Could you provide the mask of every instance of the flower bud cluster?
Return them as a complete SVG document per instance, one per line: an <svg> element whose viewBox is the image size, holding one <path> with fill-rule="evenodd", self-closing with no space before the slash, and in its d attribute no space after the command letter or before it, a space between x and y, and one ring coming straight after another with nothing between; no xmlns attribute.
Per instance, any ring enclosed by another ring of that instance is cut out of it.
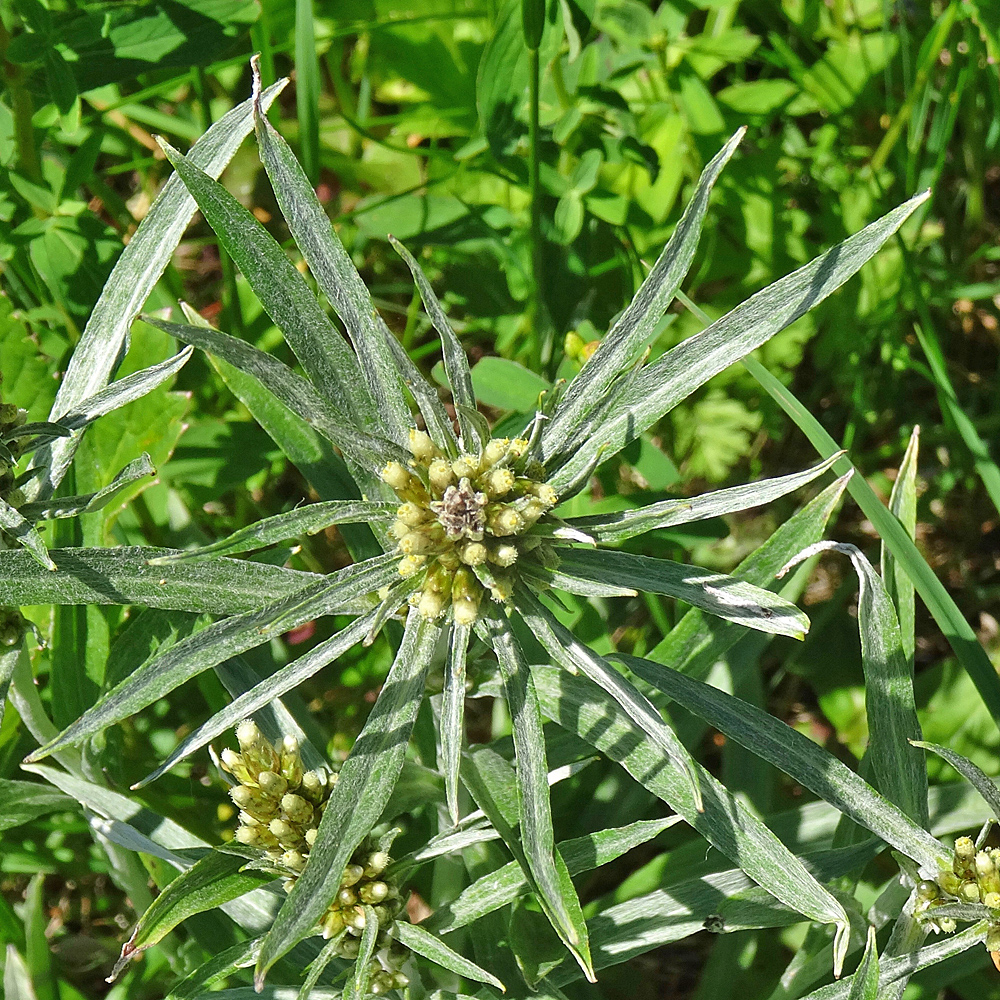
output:
<svg viewBox="0 0 1000 1000"><path fill-rule="evenodd" d="M503 604L512 596L516 564L526 556L550 565L556 556L540 535L529 532L557 504L555 489L544 482L545 468L527 458L528 440L500 438L490 440L478 456L464 453L453 459L446 456L424 431L410 430L409 446L413 457L407 465L390 461L379 474L402 501L392 528L401 556L398 573L405 578L423 575L409 601L426 617L434 620L449 611L457 624L470 624L477 619L484 594Z"/></svg>
<svg viewBox="0 0 1000 1000"><path fill-rule="evenodd" d="M338 775L319 770L305 771L295 738L287 735L277 748L262 735L253 720L244 720L237 729L238 752L228 749L220 755L221 766L237 780L229 794L240 811L235 839L244 845L262 848L284 874L284 890L290 892L307 863L324 810ZM354 853L341 878L340 890L318 923L325 939L340 935L337 954L346 959L357 957L366 919L364 905L370 905L378 918L380 932L369 991L377 994L405 986L408 981L400 968L409 951L390 937L390 931L404 904L398 885L384 874L391 860L387 852L364 842Z"/></svg>
<svg viewBox="0 0 1000 1000"><path fill-rule="evenodd" d="M978 850L970 836L956 838L951 870L940 871L935 879L922 881L916 886L917 912L935 924L942 932L951 933L956 929L956 922L952 917L934 918L932 908L949 903L961 903L982 904L996 912L998 920L991 925L987 941L988 951L1000 951L1000 849ZM991 939L996 947L990 946Z"/></svg>

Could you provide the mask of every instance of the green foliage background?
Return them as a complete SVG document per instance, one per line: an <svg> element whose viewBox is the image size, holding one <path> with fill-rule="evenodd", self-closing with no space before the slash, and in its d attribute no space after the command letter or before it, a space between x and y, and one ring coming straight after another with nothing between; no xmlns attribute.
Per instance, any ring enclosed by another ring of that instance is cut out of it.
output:
<svg viewBox="0 0 1000 1000"><path fill-rule="evenodd" d="M1000 477L993 457L998 430L1000 103L1000 21L985 0L906 4L869 0L561 1L547 5L540 42L540 114L532 143L528 104L530 70L518 4L479 0L171 0L107 4L18 0L0 12L4 89L0 99L0 363L3 397L45 420L66 362L115 259L170 171L152 134L184 148L249 92L248 53L261 52L265 83L295 73L270 118L298 153L385 318L415 361L432 375L441 350L406 271L385 240L390 232L420 258L471 356L475 389L496 420L531 409L540 389L579 370L587 347L628 302L675 225L693 180L730 134L745 123L749 134L719 183L686 294L714 318L927 186L934 195L861 275L758 352L760 362L796 393L882 496L887 496L914 424L921 427L916 538L996 662ZM209 363L197 356L172 384L102 419L83 441L68 492L96 491L145 450L159 472L111 508L48 532L48 544L200 545L302 501L306 487ZM93 840L81 809L44 786L2 834L0 937L20 952L38 998L98 997L123 932L173 870ZM600 473L583 514L789 471L812 463L811 447L741 366L720 374ZM805 592L813 627L805 643L743 641L748 668L717 679L854 764L868 740L851 573L824 558ZM140 612L164 643L205 625L196 615L100 608L28 611L52 644L33 653L42 698L60 727L81 715L106 685L155 651L127 641ZM769 997L806 925L695 939L608 972L591 996ZM292 360L277 331L202 222L190 229L146 311L190 301L222 328ZM994 776L998 729L929 617L917 607L916 682L924 738L965 754ZM118 790L141 778L228 696L213 675L206 675L106 735L100 765ZM383 638L291 696L312 713L315 743L342 757L359 729L392 657ZM564 621L599 652L651 653L683 613L669 600L653 596L640 601L575 602ZM750 516L653 534L642 550L729 571L793 510L791 500ZM648 803L609 766L582 772L553 793L561 837L647 817ZM148 804L214 844L232 827L231 808L203 760L183 764L141 793ZM690 735L713 771L765 817L792 810L803 789L691 718ZM700 863L671 831L582 886L588 915L659 885L667 869ZM204 941L233 931L205 914L152 948L108 995L153 997L204 955ZM980 948L916 977L906 996L1000 997ZM223 180L283 242L288 238L254 152L245 147ZM328 572L350 561L341 535L310 536L295 556L297 568ZM11 709L0 726L0 779L24 778L18 762L35 745ZM311 635L290 635L248 656L264 675L338 627L323 619ZM164 333L137 325L122 374L164 360L176 347ZM847 502L829 533L877 555L872 526ZM692 312L669 313L650 349L657 356L702 327ZM485 708L471 722L481 739L504 735L509 721ZM927 762L943 804L957 775L942 761ZM936 832L971 826L942 812Z"/></svg>

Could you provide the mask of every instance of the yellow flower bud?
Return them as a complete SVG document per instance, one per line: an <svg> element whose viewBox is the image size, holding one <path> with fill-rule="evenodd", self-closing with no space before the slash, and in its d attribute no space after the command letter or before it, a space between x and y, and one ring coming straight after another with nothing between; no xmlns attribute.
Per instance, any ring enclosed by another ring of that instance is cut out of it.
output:
<svg viewBox="0 0 1000 1000"><path fill-rule="evenodd" d="M380 478L394 490L398 492L409 487L413 478L410 472L400 463L396 461L391 461L380 471Z"/></svg>
<svg viewBox="0 0 1000 1000"><path fill-rule="evenodd" d="M428 468L428 478L430 486L433 492L440 495L451 485L457 481L453 473L451 463L441 458L432 461Z"/></svg>
<svg viewBox="0 0 1000 1000"><path fill-rule="evenodd" d="M499 504L487 513L487 521L490 532L495 536L502 537L516 534L522 530L525 525L525 521L521 514L511 507L503 504Z"/></svg>
<svg viewBox="0 0 1000 1000"><path fill-rule="evenodd" d="M426 563L428 558L425 554L413 555L405 555L400 561L398 568L399 576L405 579L414 575L421 570Z"/></svg>
<svg viewBox="0 0 1000 1000"><path fill-rule="evenodd" d="M364 876L364 870L363 866L351 863L345 869L341 881L341 886L348 887L355 885Z"/></svg>
<svg viewBox="0 0 1000 1000"><path fill-rule="evenodd" d="M508 567L514 564L518 557L518 550L516 546L510 543L499 543L491 553L491 561L501 567Z"/></svg>
<svg viewBox="0 0 1000 1000"><path fill-rule="evenodd" d="M503 468L495 468L488 473L485 478L485 487L493 497L502 497L511 491L515 484L515 478L513 474L509 469Z"/></svg>
<svg viewBox="0 0 1000 1000"><path fill-rule="evenodd" d="M472 566L482 565L487 559L489 555L489 551L485 545L481 542L469 542L460 548L459 552L459 556L461 560L465 565Z"/></svg>
<svg viewBox="0 0 1000 1000"><path fill-rule="evenodd" d="M426 432L410 428L409 435L409 449L417 461L425 464L431 459L440 455L439 450Z"/></svg>
<svg viewBox="0 0 1000 1000"><path fill-rule="evenodd" d="M510 438L494 438L487 442L486 446L483 453L483 464L487 467L493 466L497 463L504 459L507 455L510 442Z"/></svg>
<svg viewBox="0 0 1000 1000"><path fill-rule="evenodd" d="M430 520L430 512L416 503L409 501L400 506L397 511L397 523L402 522L402 524L408 527L415 527Z"/></svg>

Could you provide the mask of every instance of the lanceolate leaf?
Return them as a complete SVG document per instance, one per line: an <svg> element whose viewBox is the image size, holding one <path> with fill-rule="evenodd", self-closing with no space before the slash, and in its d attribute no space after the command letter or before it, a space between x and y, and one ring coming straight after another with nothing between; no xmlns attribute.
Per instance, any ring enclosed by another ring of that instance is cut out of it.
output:
<svg viewBox="0 0 1000 1000"><path fill-rule="evenodd" d="M1000 791L994 781L990 778L975 764L965 757L945 747L932 743L920 741L912 741L914 746L934 752L958 771L963 777L967 779L982 796L990 808L994 818L1000 819Z"/></svg>
<svg viewBox="0 0 1000 1000"><path fill-rule="evenodd" d="M257 871L240 871L246 863L245 857L214 851L171 881L142 916L124 947L112 973L114 978L135 954L157 943L183 920L192 915L213 909L273 880L275 876Z"/></svg>
<svg viewBox="0 0 1000 1000"><path fill-rule="evenodd" d="M496 986L501 991L505 990L504 984L498 979L448 946L437 937L420 926L401 921L396 926L394 934L399 941L416 953L460 976Z"/></svg>
<svg viewBox="0 0 1000 1000"><path fill-rule="evenodd" d="M0 528L13 539L22 545L27 553L48 571L55 571L56 565L52 560L48 553L45 545L38 533L19 511L0 498Z"/></svg>
<svg viewBox="0 0 1000 1000"><path fill-rule="evenodd" d="M4 648L0 654L0 725L2 725L6 706L8 692L13 674L16 667L21 650L21 642L12 647Z"/></svg>
<svg viewBox="0 0 1000 1000"><path fill-rule="evenodd" d="M379 426L381 422L360 378L356 359L286 254L259 222L219 183L209 178L185 157L164 143L164 151L194 197L221 244L237 264L271 317L282 332L315 386L346 423L358 422L366 426Z"/></svg>
<svg viewBox="0 0 1000 1000"><path fill-rule="evenodd" d="M63 518L96 511L104 508L125 489L140 479L156 473L148 455L144 454L141 457L129 463L115 478L112 483L100 491L82 496L72 496L37 502L24 504L19 509L25 518L33 522L54 518Z"/></svg>
<svg viewBox="0 0 1000 1000"><path fill-rule="evenodd" d="M554 928L575 957L590 981L594 979L591 965L585 925L579 901L563 862L555 848L547 778L548 771L540 711L528 667L518 644L506 621L501 615L495 613L483 623L500 664L507 702L511 713L516 757L520 831L524 859L541 903Z"/></svg>
<svg viewBox="0 0 1000 1000"><path fill-rule="evenodd" d="M168 648L125 679L61 734L58 739L35 752L31 759L38 759L66 745L71 745L141 710L199 673L232 656L264 643L301 623L324 613L356 609L355 600L383 585L391 569L386 558L367 564L357 564L328 577L322 577L279 602L266 604L257 611L228 618L204 629ZM216 566L215 562L195 565Z"/></svg>
<svg viewBox="0 0 1000 1000"><path fill-rule="evenodd" d="M925 191L802 268L761 291L698 334L689 338L637 374L598 426L584 428L565 448L561 466L550 481L559 494L603 447L613 454L713 376L761 345L812 308L857 272L930 194Z"/></svg>
<svg viewBox="0 0 1000 1000"><path fill-rule="evenodd" d="M801 473L739 486L690 498L663 501L633 510L603 515L570 519L567 523L599 542L610 543L626 540L648 531L707 519L770 503L812 481L830 468L836 458L832 457Z"/></svg>
<svg viewBox="0 0 1000 1000"><path fill-rule="evenodd" d="M170 260L197 207L179 178L171 178L161 191L116 264L78 342L53 404L50 420L55 421L104 388L113 375L122 358L128 330ZM252 128L252 101L245 101L219 120L192 148L188 157L211 177L218 176ZM36 455L31 465L50 470L31 487L29 499L49 496L62 480L76 450L77 437L57 440ZM261 95L261 105L269 107L288 81L282 80Z"/></svg>
<svg viewBox="0 0 1000 1000"><path fill-rule="evenodd" d="M724 574L716 573L697 567L620 551L558 548L560 571L607 585L628 587L671 596L720 617L757 630L801 639L809 629L809 619L797 607L774 593Z"/></svg>
<svg viewBox="0 0 1000 1000"><path fill-rule="evenodd" d="M533 665L533 677L543 713L621 764L636 779L683 816L689 824L725 855L735 861L762 887L791 908L821 922L838 926L834 957L835 969L839 971L849 940L849 922L843 907L809 872L805 865L754 815L705 770L699 768L699 784L703 794L704 812L697 811L687 778L655 748L651 746L643 731L591 681L556 667Z"/></svg>
<svg viewBox="0 0 1000 1000"><path fill-rule="evenodd" d="M854 975L848 1000L878 1000L879 976L879 959L874 927L869 926L867 942L864 955L860 966Z"/></svg>
<svg viewBox="0 0 1000 1000"><path fill-rule="evenodd" d="M949 864L947 853L940 843L843 763L805 736L759 708L669 668L640 658L616 654L633 672L726 735L785 772L863 826L921 865L938 866Z"/></svg>
<svg viewBox="0 0 1000 1000"><path fill-rule="evenodd" d="M356 847L375 825L397 781L411 731L423 695L425 674L441 629L411 611L401 645L379 697L355 745L343 765L324 812L315 844L310 852L310 861L283 905L263 945L255 978L259 989L267 969L301 939L308 935L338 890L345 865Z"/></svg>
<svg viewBox="0 0 1000 1000"><path fill-rule="evenodd" d="M697 248L712 188L747 130L740 128L704 169L692 197L659 258L626 310L601 342L598 348L568 387L551 422L542 432L542 460L546 461L561 450L571 432L602 402L609 388L627 369L636 352L652 334L688 271Z"/></svg>
<svg viewBox="0 0 1000 1000"><path fill-rule="evenodd" d="M464 733L464 709L466 693L466 661L470 635L470 627L465 625L453 625L450 638L448 659L446 664L441 716L441 754L449 812L453 823L457 824L460 818L459 793L459 772Z"/></svg>
<svg viewBox="0 0 1000 1000"><path fill-rule="evenodd" d="M895 607L904 651L910 670L913 670L915 642L915 589L912 581L884 540L881 545L881 574L883 583ZM912 540L915 535L917 507L916 479L919 450L919 427L914 427L890 495L889 510L899 521Z"/></svg>
<svg viewBox="0 0 1000 1000"><path fill-rule="evenodd" d="M365 923L358 954L354 964L353 973L349 974L347 984L344 991L343 1000L364 1000L368 993L368 987L371 977L371 966L375 951L379 928L379 923L373 908L369 905L364 905Z"/></svg>

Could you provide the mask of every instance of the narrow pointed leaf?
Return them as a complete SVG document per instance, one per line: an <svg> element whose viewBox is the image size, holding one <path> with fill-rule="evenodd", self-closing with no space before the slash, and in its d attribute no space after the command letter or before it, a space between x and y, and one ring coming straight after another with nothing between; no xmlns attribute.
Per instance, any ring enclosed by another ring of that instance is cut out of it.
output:
<svg viewBox="0 0 1000 1000"><path fill-rule="evenodd" d="M157 943L186 918L215 908L274 880L274 876L257 871L240 871L247 862L242 857L218 851L214 851L171 881L143 914L125 945L112 973L112 978L116 977L134 955Z"/></svg>
<svg viewBox="0 0 1000 1000"><path fill-rule="evenodd" d="M107 487L97 492L81 496L62 497L50 500L24 504L19 509L25 518L33 522L56 518L63 518L101 510L125 489L142 478L155 474L155 470L148 455L144 454L128 464Z"/></svg>
<svg viewBox="0 0 1000 1000"><path fill-rule="evenodd" d="M261 158L279 206L293 236L319 286L343 322L355 349L361 372L390 438L403 446L406 442L406 432L411 423L401 390L401 375L388 342L392 335L376 312L369 293L348 254L340 242L307 177L289 147L261 113L256 119L255 128Z"/></svg>
<svg viewBox="0 0 1000 1000"><path fill-rule="evenodd" d="M376 943L379 931L379 922L372 906L364 904L365 924L361 938L359 952L354 964L353 975L349 976L343 995L343 1000L365 1000L372 972L371 966L376 948Z"/></svg>
<svg viewBox="0 0 1000 1000"><path fill-rule="evenodd" d="M197 207L180 178L170 177L119 258L89 318L58 389L49 419L56 421L107 385L121 360L130 326L170 261ZM248 99L215 123L189 151L190 160L212 177L217 178L253 127L253 105ZM50 496L65 474L78 444L78 437L60 439L36 454L32 466L49 469L30 488L28 500ZM268 108L288 83L283 79L261 94L260 104Z"/></svg>
<svg viewBox="0 0 1000 1000"><path fill-rule="evenodd" d="M466 693L466 659L471 632L469 626L454 624L452 630L446 667L441 716L441 765L444 773L447 802L452 822L457 825L460 817L459 792L459 773L462 748L465 734L464 721L464 709Z"/></svg>
<svg viewBox="0 0 1000 1000"><path fill-rule="evenodd" d="M625 712L689 779L695 808L701 809L701 798L696 764L673 730L666 724L658 711L640 691L610 663L585 646L528 592L522 588L518 596L518 610L525 623L555 663L573 671L579 670L606 691Z"/></svg>
<svg viewBox="0 0 1000 1000"><path fill-rule="evenodd" d="M649 531L707 519L768 504L809 483L829 469L838 456L827 459L816 466L803 472L735 487L690 498L663 501L632 510L603 515L570 519L568 524L602 543L619 542Z"/></svg>
<svg viewBox="0 0 1000 1000"><path fill-rule="evenodd" d="M246 941L242 941L214 955L173 987L165 1000L191 1000L209 993L208 987L218 979L232 975L238 970L252 966L256 959L262 937L257 937Z"/></svg>
<svg viewBox="0 0 1000 1000"><path fill-rule="evenodd" d="M401 921L396 924L394 936L404 945L416 953L459 976L490 984L505 992L506 988L500 980L451 948L437 937L420 926Z"/></svg>
<svg viewBox="0 0 1000 1000"><path fill-rule="evenodd" d="M625 311L569 386L551 422L542 432L543 461L559 451L569 435L604 399L610 386L626 371L635 354L650 337L688 271L696 251L712 188L747 130L743 127L739 129L703 170L692 197L659 258Z"/></svg>
<svg viewBox="0 0 1000 1000"><path fill-rule="evenodd" d="M380 421L360 379L356 359L285 252L261 224L219 183L211 179L180 153L164 143L164 151L215 232L220 243L239 267L267 312L280 330L315 386L346 423L354 421L363 426L378 426Z"/></svg>
<svg viewBox="0 0 1000 1000"><path fill-rule="evenodd" d="M74 744L143 709L199 673L232 656L271 640L296 625L325 613L343 610L345 604L352 608L357 598L379 587L392 569L385 560L376 560L369 564L358 564L314 582L280 601L267 603L252 612L227 618L171 646L127 677L53 741L34 752L31 759L39 759L65 746Z"/></svg>
<svg viewBox="0 0 1000 1000"><path fill-rule="evenodd" d="M619 551L558 548L560 571L607 585L618 585L670 596L722 618L759 631L802 639L809 627L808 617L794 605L774 593L731 576L680 563Z"/></svg>
<svg viewBox="0 0 1000 1000"><path fill-rule="evenodd" d="M410 734L424 692L424 677L439 636L440 628L411 611L401 645L377 701L341 771L326 806L315 843L310 852L310 861L283 905L263 945L257 967L256 982L259 989L268 968L300 940L309 934L338 890L343 870L353 851L375 825L398 779Z"/></svg>
<svg viewBox="0 0 1000 1000"><path fill-rule="evenodd" d="M0 528L16 542L20 544L37 562L41 566L50 571L56 571L56 565L50 556L42 539L36 530L17 509L11 506L0 497Z"/></svg>
<svg viewBox="0 0 1000 1000"><path fill-rule="evenodd" d="M317 575L244 560L219 559L212 562L151 567L146 561L177 550L123 546L109 549L77 548L48 550L58 570L43 570L32 556L20 550L0 550L0 603L13 606L41 604L99 604L138 605L201 612L208 606L218 615L238 614L257 609L317 581Z"/></svg>
<svg viewBox="0 0 1000 1000"><path fill-rule="evenodd" d="M548 771L540 710L529 671L520 648L505 619L496 613L484 622L503 675L505 693L512 719L517 768L520 832L525 860L541 902L554 928L572 953L589 979L593 981L585 924L577 895L563 863L557 862L547 779Z"/></svg>
<svg viewBox="0 0 1000 1000"><path fill-rule="evenodd" d="M441 340L443 361L447 379L455 403L464 449L470 452L486 445L479 430L469 418L467 411L476 411L476 402L468 359L439 302L430 283L415 259L401 243L390 235L388 240L404 261L412 274L428 315Z"/></svg>
<svg viewBox="0 0 1000 1000"><path fill-rule="evenodd" d="M939 842L843 763L805 736L768 713L742 700L671 669L640 658L616 654L633 672L726 735L781 770L919 864L932 866L949 865L947 852Z"/></svg>
<svg viewBox="0 0 1000 1000"><path fill-rule="evenodd" d="M310 964L305 978L296 1000L309 1000L314 995L313 990L326 969L338 956L338 952L341 941L341 935L337 935L327 941L324 945L320 953ZM259 955L259 945L252 961L247 965L254 965Z"/></svg>
<svg viewBox="0 0 1000 1000"><path fill-rule="evenodd" d="M240 340L208 326L175 323L144 315L143 320L184 342L199 348L222 359L259 382L281 402L356 460L374 469L390 457L405 460L410 456L383 438L374 436L358 428L350 416L335 406L308 381L297 374L276 358Z"/></svg>
<svg viewBox="0 0 1000 1000"><path fill-rule="evenodd" d="M855 546L831 542L817 542L795 558L794 564L818 551L836 551L849 556L859 579L858 618L865 683L866 708L870 737L866 756L870 757L879 790L920 825L926 827L928 823L927 805L928 783L923 755L909 744L919 742L921 737L913 686L913 676L904 652L894 606L882 582L867 559Z"/></svg>
<svg viewBox="0 0 1000 1000"><path fill-rule="evenodd" d="M220 555L233 555L263 548L303 535L312 535L330 526L345 523L369 522L373 520L390 521L394 519L398 504L378 502L344 500L314 503L258 521L215 542L195 549L185 550L149 561L151 565L161 565L173 562L199 560Z"/></svg>
<svg viewBox="0 0 1000 1000"><path fill-rule="evenodd" d="M13 674L16 667L21 650L22 643L18 643L14 646L4 649L0 653L0 725L2 725L6 706L8 692Z"/></svg>
<svg viewBox="0 0 1000 1000"><path fill-rule="evenodd" d="M879 994L879 962L878 947L873 926L869 926L868 931L867 943L861 964L852 978L851 988L847 1000L878 1000Z"/></svg>
<svg viewBox="0 0 1000 1000"><path fill-rule="evenodd" d="M635 779L668 804L716 848L739 865L759 885L794 910L820 922L838 926L834 968L840 969L849 939L849 920L842 905L808 870L803 862L782 844L766 825L704 769L699 768L699 785L703 794L704 812L697 811L688 780L672 762L664 764L662 754L648 742L642 730L590 680L556 667L534 664L532 672L541 707L547 716L621 764Z"/></svg>
<svg viewBox="0 0 1000 1000"><path fill-rule="evenodd" d="M950 749L933 743L921 741L913 741L913 746L934 752L948 763L973 785L989 806L994 819L1000 819L1000 790L994 782L975 764L967 758Z"/></svg>
<svg viewBox="0 0 1000 1000"><path fill-rule="evenodd" d="M819 303L859 270L930 194L923 192L800 269L772 284L693 337L689 338L639 372L598 426L581 429L579 440L570 441L562 465L549 480L559 494L603 447L610 456L713 376L757 348ZM551 456L548 452L542 458L547 461Z"/></svg>

